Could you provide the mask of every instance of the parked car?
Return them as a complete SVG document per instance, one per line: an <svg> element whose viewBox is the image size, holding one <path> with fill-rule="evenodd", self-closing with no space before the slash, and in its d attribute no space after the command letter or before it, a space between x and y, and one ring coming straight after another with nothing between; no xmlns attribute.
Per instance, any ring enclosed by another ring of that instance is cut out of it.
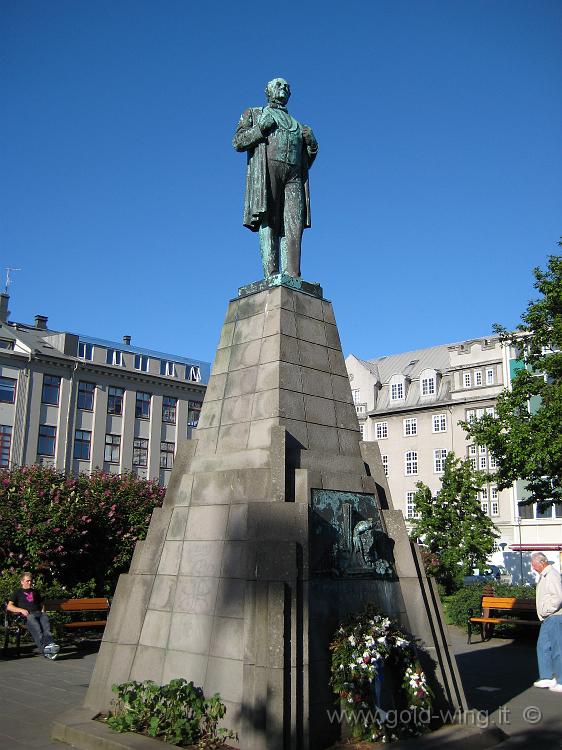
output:
<svg viewBox="0 0 562 750"><path fill-rule="evenodd" d="M464 576L463 583L467 585L484 582L497 582L511 584L512 580L512 576L506 569L501 566L494 565L490 565L480 570L479 568L474 568L471 575Z"/></svg>

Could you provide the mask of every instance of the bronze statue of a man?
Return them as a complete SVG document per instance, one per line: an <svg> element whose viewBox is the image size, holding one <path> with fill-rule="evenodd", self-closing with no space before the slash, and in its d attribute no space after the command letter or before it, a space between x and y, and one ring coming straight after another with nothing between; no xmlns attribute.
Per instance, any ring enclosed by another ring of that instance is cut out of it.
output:
<svg viewBox="0 0 562 750"><path fill-rule="evenodd" d="M317 154L318 145L311 129L295 120L288 112L286 106L291 93L289 85L283 78L275 78L267 84L265 91L268 101L265 107L249 108L242 114L233 139L234 148L238 151L248 151L248 162L243 224L251 230L259 232L260 248L265 279L281 271L293 277L300 277L301 238L304 228L310 227L310 208L308 178L308 171Z"/></svg>

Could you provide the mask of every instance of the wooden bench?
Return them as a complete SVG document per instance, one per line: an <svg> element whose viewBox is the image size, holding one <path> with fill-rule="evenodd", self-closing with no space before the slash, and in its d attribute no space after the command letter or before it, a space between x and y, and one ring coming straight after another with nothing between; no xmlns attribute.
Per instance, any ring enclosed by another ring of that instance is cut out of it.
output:
<svg viewBox="0 0 562 750"><path fill-rule="evenodd" d="M61 623L65 631L74 632L78 630L86 630L104 628L107 623L107 617L110 607L109 600L105 597L98 598L78 598L59 601L46 601L45 606L47 613L55 611L70 615L77 615L79 619L73 619L69 622ZM20 655L21 634L28 632L24 618L19 615L8 612L4 603L4 654L6 656L10 634L16 637L16 656ZM98 617L92 617L95 613Z"/></svg>
<svg viewBox="0 0 562 750"><path fill-rule="evenodd" d="M527 626L540 626L540 622L537 617L535 600L510 597L500 597L483 595L481 599L481 614L475 617L473 608L468 610L468 644L471 644L472 625L476 623L479 627L482 641L490 639L493 635L493 627L498 624L505 624ZM485 631L485 625L489 626L487 635ZM527 614L527 618L518 616Z"/></svg>

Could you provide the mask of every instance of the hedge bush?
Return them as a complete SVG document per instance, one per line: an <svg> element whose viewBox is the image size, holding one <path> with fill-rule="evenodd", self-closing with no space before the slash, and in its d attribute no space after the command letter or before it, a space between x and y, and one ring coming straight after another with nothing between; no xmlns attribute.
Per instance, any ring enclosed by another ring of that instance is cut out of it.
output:
<svg viewBox="0 0 562 750"><path fill-rule="evenodd" d="M463 587L453 594L447 597L446 604L446 609L448 617L450 623L456 625L467 628L467 613L469 608L472 608L476 615L480 610L480 603L484 588L487 586L493 588L493 595L498 596L507 596L523 598L535 598L535 587L523 584L517 585L490 582L488 583L480 583L468 585Z"/></svg>
<svg viewBox="0 0 562 750"><path fill-rule="evenodd" d="M166 490L153 481L141 480L131 474L113 475L98 471L90 475L69 476L50 468L33 465L0 471L0 571L3 589L12 587L12 575L18 577L21 571L30 570L42 577L43 593L47 595L49 587L85 595L113 593L119 574L127 570L137 541L145 537L153 509L162 504Z"/></svg>

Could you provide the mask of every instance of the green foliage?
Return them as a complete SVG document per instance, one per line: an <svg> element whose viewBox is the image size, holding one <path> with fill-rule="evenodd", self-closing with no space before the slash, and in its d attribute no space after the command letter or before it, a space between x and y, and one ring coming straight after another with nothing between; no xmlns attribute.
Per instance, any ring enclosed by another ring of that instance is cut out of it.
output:
<svg viewBox="0 0 562 750"><path fill-rule="evenodd" d="M543 506L562 501L562 256L549 256L547 271L535 268L535 287L541 294L540 299L530 302L515 335L509 333L500 325L493 326L504 342L518 348L525 366L518 370L512 381L512 390L504 390L498 398L495 417L490 415L462 424L471 439L478 444L487 446L498 463L494 479L500 489L508 487L517 479L525 480L529 496L525 503L540 502Z"/></svg>
<svg viewBox="0 0 562 750"><path fill-rule="evenodd" d="M469 608L473 609L475 614L478 614L480 610L480 603L485 587L492 588L494 596L508 596L520 598L533 599L535 596L535 587L527 585L515 585L495 583L491 584L480 583L461 587L459 590L447 598L446 609L449 622L455 625L466 628L467 622L467 613Z"/></svg>
<svg viewBox="0 0 562 750"><path fill-rule="evenodd" d="M45 585L52 585L77 595L112 593L119 574L127 569L137 540L145 538L152 510L162 504L165 490L153 482L139 479L130 474L114 475L98 472L71 477L52 469L36 465L0 470L0 573L2 577L28 569L43 576L42 594L48 595Z"/></svg>
<svg viewBox="0 0 562 750"><path fill-rule="evenodd" d="M205 698L202 690L186 680L179 678L161 686L149 680L141 683L134 681L112 686L112 690L116 694L115 709L107 719L107 724L113 729L119 732L135 732L161 739L171 744L182 746L196 745L202 750L211 750L222 747L228 738L235 738L235 734L229 730L217 726L226 713L226 708L217 693L210 699Z"/></svg>
<svg viewBox="0 0 562 750"><path fill-rule="evenodd" d="M414 499L415 510L421 517L415 520L412 527L412 537L421 539L426 549L426 560L431 560L431 571L448 592L458 588L463 575L468 574L473 567L483 567L488 556L492 552L494 538L498 536L490 519L482 510L477 495L483 480L481 475L473 470L468 459L460 460L451 452L446 457L440 493L433 495L429 487L419 481Z"/></svg>

